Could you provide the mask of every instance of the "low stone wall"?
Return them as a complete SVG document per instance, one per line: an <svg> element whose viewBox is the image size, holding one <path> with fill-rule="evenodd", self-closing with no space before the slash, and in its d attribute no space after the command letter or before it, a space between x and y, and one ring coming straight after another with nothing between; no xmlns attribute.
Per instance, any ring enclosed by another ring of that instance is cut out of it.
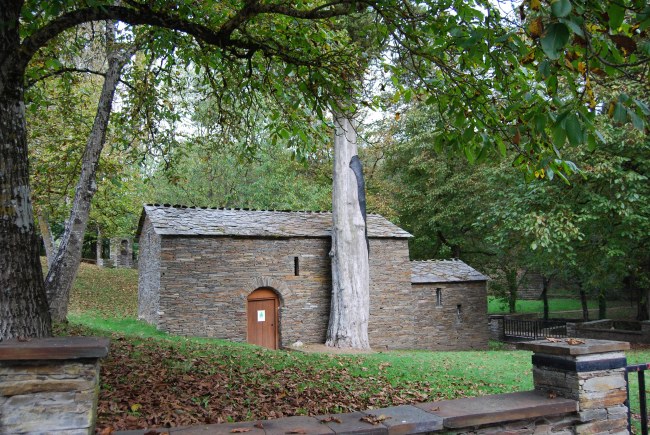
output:
<svg viewBox="0 0 650 435"><path fill-rule="evenodd" d="M605 340L624 341L632 343L650 344L650 321L639 322L641 330L630 330L612 329L614 322L608 319L605 319L596 321L579 323L567 323L567 335L574 337Z"/></svg>
<svg viewBox="0 0 650 435"><path fill-rule="evenodd" d="M487 312L486 281L465 281L463 282L415 283L411 284L411 298L404 300L414 306L410 309L415 312L413 329L416 333L410 333L414 340L413 348L442 351L461 350L480 350L487 349L489 336L485 326L485 315L480 315ZM436 292L441 294L440 305L436 299ZM408 311L408 307L403 308Z"/></svg>
<svg viewBox="0 0 650 435"><path fill-rule="evenodd" d="M24 342L12 341L0 343L0 433L7 434L40 433L73 435L80 434L93 434L96 416L96 409L99 387L99 359L106 356L108 352L108 339L80 337L36 339Z"/></svg>

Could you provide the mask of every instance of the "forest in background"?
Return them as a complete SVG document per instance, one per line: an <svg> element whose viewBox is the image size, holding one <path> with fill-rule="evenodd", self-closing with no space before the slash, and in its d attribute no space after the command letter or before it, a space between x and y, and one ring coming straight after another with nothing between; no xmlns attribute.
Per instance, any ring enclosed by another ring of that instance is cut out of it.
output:
<svg viewBox="0 0 650 435"><path fill-rule="evenodd" d="M577 164L578 171L567 179L549 179L540 173L530 179L506 157L472 162L464 156L433 147L429 137L436 114L423 105L414 104L400 108L400 116L391 115L362 126L364 140L360 152L365 171L369 212L382 214L414 235L410 245L412 259L460 258L493 278L490 291L514 303L526 271L538 272L552 284L569 285L573 292L602 301L621 298L638 300L640 318L646 316L649 266L650 202L648 176L650 161L650 143L647 136L631 128L604 128L608 145L592 150L585 145L572 146L570 159ZM312 152L297 155L289 140L270 141L270 134L260 129L254 151L242 152L242 148L199 128L160 160L125 152L111 142L100 167L102 172L87 236L86 257L95 254L92 245L98 228L104 237L134 235L143 203L166 203L190 206L286 210L331 210L332 148L330 143L311 146ZM48 213L55 237L62 229L76 173L65 174L65 168L75 165L57 159L48 163L37 160L34 186L45 186L38 177L69 187L68 192L50 189L39 207ZM81 158L70 153L70 161Z"/></svg>

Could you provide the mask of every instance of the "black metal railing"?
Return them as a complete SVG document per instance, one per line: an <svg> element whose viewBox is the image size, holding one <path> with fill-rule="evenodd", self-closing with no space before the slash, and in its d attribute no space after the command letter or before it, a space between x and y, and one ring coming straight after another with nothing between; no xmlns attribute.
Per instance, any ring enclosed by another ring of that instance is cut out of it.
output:
<svg viewBox="0 0 650 435"><path fill-rule="evenodd" d="M507 318L503 318L503 335L507 338L524 339L533 340L550 337L555 338L567 338L566 321L558 320L526 320Z"/></svg>
<svg viewBox="0 0 650 435"><path fill-rule="evenodd" d="M646 363L644 364L627 366L625 372L625 379L627 387L627 394L626 405L628 409L628 430L631 434L631 418L632 414L630 400L630 388L629 384L628 373L632 372L636 372L638 377L639 401L640 403L641 435L648 435L648 418L646 397L645 378L645 370L650 369L650 363Z"/></svg>

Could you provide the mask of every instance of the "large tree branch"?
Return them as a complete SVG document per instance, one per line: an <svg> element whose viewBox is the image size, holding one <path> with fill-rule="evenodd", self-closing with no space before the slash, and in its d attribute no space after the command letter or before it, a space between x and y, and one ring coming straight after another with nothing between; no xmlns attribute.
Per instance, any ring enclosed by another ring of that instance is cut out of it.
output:
<svg viewBox="0 0 650 435"><path fill-rule="evenodd" d="M247 2L235 15L223 23L218 29L195 23L171 14L153 10L146 6L133 1L128 2L135 7L113 6L101 6L76 10L57 17L49 23L22 41L20 52L17 56L17 67L24 69L34 54L50 40L68 29L80 24L93 21L116 20L132 25L150 25L183 32L205 43L222 48L263 49L258 43L241 41L231 39L232 33L244 23L257 15L266 14L276 14L301 19L321 20L349 14L352 9L353 0L343 0L329 3L325 9L321 6L305 10L296 9L282 5L266 5L260 4L256 1Z"/></svg>
<svg viewBox="0 0 650 435"><path fill-rule="evenodd" d="M40 82L48 79L52 77L59 76L68 73L91 74L105 77L105 72L94 70L95 69L84 68L64 67L49 72L41 76L27 81L26 88L30 88L36 84Z"/></svg>

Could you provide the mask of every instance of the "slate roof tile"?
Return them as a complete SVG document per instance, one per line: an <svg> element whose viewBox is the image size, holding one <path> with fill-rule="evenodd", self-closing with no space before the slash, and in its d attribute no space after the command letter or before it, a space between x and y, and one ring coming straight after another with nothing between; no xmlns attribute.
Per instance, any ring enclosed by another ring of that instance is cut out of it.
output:
<svg viewBox="0 0 650 435"><path fill-rule="evenodd" d="M484 281L489 280L489 277L485 276L462 261L457 259L452 260L411 261L411 283L417 283L461 282L466 281Z"/></svg>
<svg viewBox="0 0 650 435"><path fill-rule="evenodd" d="M331 237L332 212L307 212L209 208L201 208L152 204L144 205L143 217L145 213L152 222L155 232L160 235L224 236L292 237ZM368 236L372 238L410 238L410 234L378 214L371 214L367 216L368 228Z"/></svg>

